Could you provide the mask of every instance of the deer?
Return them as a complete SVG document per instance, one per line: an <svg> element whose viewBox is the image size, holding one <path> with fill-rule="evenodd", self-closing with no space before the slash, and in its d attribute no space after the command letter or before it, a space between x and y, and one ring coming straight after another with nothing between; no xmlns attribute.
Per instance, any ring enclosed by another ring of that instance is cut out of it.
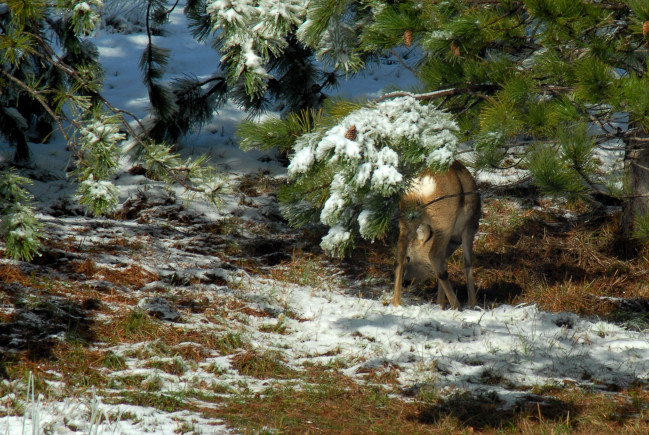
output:
<svg viewBox="0 0 649 435"><path fill-rule="evenodd" d="M404 283L416 284L429 278L434 273L438 280L437 303L445 309L447 297L452 309L461 310L461 306L448 277L448 259L461 245L468 293L468 305L473 308L477 303L475 285L473 275L473 241L478 229L481 210L481 199L474 179L466 167L456 160L446 172L434 173L428 171L414 179L400 200L399 207L399 232L397 247L393 305L398 307L401 303L401 294Z"/></svg>

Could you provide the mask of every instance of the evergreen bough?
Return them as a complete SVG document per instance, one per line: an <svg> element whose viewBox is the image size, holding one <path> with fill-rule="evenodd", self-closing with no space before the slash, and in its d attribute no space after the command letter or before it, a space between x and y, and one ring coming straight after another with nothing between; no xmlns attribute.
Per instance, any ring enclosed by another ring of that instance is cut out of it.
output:
<svg viewBox="0 0 649 435"><path fill-rule="evenodd" d="M23 186L31 184L31 180L21 176L13 169L9 169L0 173L0 222L0 235L5 240L6 256L13 259L21 259L30 260L38 253L41 237L41 225L35 215L33 207L33 197Z"/></svg>
<svg viewBox="0 0 649 435"><path fill-rule="evenodd" d="M321 127L303 135L295 142L295 151L288 169L289 185L282 197L284 214L294 226L316 220L331 228L320 244L330 254L340 257L349 252L358 236L371 241L385 237L397 209L399 201L412 179L426 171L446 171L455 158L458 126L448 113L437 110L431 105L423 104L411 97L403 97L372 104L353 111L341 119L332 127Z"/></svg>

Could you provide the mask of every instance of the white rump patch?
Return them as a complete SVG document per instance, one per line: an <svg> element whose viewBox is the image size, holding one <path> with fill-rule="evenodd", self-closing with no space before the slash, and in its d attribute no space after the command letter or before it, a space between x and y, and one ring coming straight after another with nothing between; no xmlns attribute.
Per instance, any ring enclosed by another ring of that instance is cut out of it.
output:
<svg viewBox="0 0 649 435"><path fill-rule="evenodd" d="M416 179L409 190L408 193L416 195L420 197L432 197L436 189L436 183L433 177L427 174L426 176Z"/></svg>

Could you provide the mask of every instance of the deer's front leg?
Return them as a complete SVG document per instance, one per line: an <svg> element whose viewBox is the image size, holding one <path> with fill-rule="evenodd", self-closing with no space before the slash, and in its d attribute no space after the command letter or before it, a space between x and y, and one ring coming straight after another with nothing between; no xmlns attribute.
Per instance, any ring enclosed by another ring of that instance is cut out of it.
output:
<svg viewBox="0 0 649 435"><path fill-rule="evenodd" d="M410 232L407 224L400 219L399 225L400 229L399 234L399 238L397 244L397 263L395 273L395 277L393 301L393 306L399 306L401 303L401 294L404 271L404 266L406 258L407 248L410 237Z"/></svg>
<svg viewBox="0 0 649 435"><path fill-rule="evenodd" d="M440 280L438 280L437 291L437 304L443 309L445 306L447 301L446 300L446 296Z"/></svg>

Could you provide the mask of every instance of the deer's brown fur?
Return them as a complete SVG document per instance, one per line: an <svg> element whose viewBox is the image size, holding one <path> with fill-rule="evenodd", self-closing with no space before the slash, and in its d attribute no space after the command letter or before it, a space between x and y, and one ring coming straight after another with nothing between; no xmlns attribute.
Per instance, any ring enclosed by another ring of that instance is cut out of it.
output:
<svg viewBox="0 0 649 435"><path fill-rule="evenodd" d="M443 173L425 173L415 180L400 201L399 236L397 246L397 263L396 267L393 304L398 306L401 302L401 293L403 282L415 282L427 279L434 272L438 279L438 291L437 302L444 308L447 297L452 308L458 309L462 308L448 278L448 258L462 244L469 305L473 307L477 303L473 271L473 241L478 228L480 213L480 199L474 178L462 164L456 161L451 166L449 170Z"/></svg>

